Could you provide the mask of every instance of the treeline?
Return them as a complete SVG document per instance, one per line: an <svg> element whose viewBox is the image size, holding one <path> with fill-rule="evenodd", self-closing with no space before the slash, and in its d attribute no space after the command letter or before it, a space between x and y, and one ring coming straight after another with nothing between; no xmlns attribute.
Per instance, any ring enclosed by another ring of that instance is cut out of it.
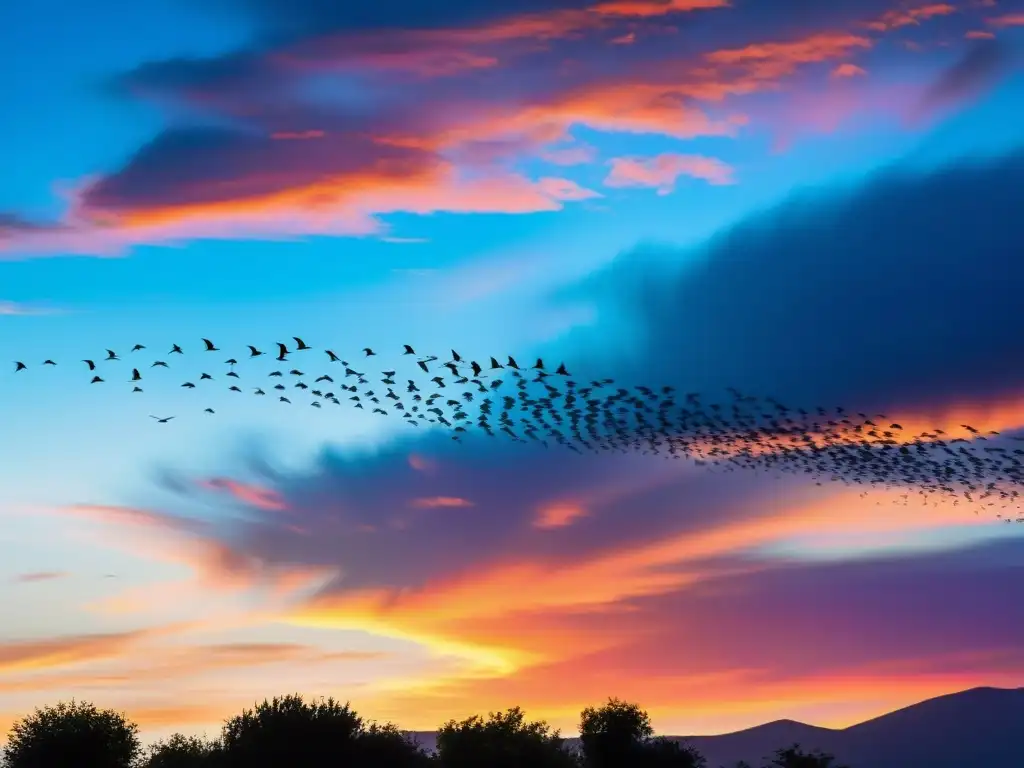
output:
<svg viewBox="0 0 1024 768"><path fill-rule="evenodd" d="M227 720L215 740L177 734L143 749L136 724L121 713L74 700L37 710L13 724L3 751L3 768L712 768L693 746L655 736L648 714L637 705L612 698L603 705L581 711L579 747L571 750L563 738L544 721L529 721L520 708L445 723L437 733L436 751L429 755L394 725L365 721L347 703L342 704L332 698L307 701L297 694L267 700ZM764 759L763 768L840 768L831 755L805 752L793 744ZM756 768L743 762L730 768Z"/></svg>

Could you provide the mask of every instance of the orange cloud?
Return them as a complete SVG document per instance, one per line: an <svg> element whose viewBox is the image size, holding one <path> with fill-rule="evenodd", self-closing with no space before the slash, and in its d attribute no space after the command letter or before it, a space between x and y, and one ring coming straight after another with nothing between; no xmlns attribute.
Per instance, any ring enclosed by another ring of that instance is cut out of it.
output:
<svg viewBox="0 0 1024 768"><path fill-rule="evenodd" d="M577 503L565 501L544 505L538 511L533 523L534 527L544 529L562 528L570 525L577 520L588 516L589 512L584 507Z"/></svg>
<svg viewBox="0 0 1024 768"><path fill-rule="evenodd" d="M462 508L474 506L473 502L460 497L440 496L435 497L416 498L411 503L412 507L429 509L436 508Z"/></svg>
<svg viewBox="0 0 1024 768"><path fill-rule="evenodd" d="M0 644L0 674L5 675L71 665L118 656L127 648L145 636L145 632L127 632L123 633L71 636L66 637L8 642Z"/></svg>
<svg viewBox="0 0 1024 768"><path fill-rule="evenodd" d="M842 63L835 67L831 73L833 77L842 78L858 76L863 76L867 74L865 69L851 63Z"/></svg>
<svg viewBox="0 0 1024 768"><path fill-rule="evenodd" d="M838 683L844 672L765 680L762 669L716 669L709 661L707 674L639 671L634 644L671 624L672 652L697 664L707 650L693 644L678 622L658 611L648 612L638 607L638 599L701 590L721 575L756 574L795 548L821 557L852 546L870 550L888 546L913 546L924 532L995 525L962 509L911 502L904 506L899 492L875 494L864 500L853 490L827 495L820 493L777 501L768 510L760 499L739 519L626 547L611 547L571 563L506 558L474 572L435 578L420 586L389 590L367 590L320 596L295 611L288 620L299 625L362 630L421 643L438 654L460 656L468 666L451 674L404 681L398 687L381 690L367 703L412 728L478 709L520 703L541 716L554 716L570 728L581 707L610 694L630 696L665 718L697 716L684 702L698 700L712 729L738 721L738 727L777 716L780 699L799 711L840 698L854 700L852 719L878 705L877 699L856 704L857 677L879 680L909 673L906 666L886 673L849 675L829 696L822 697L823 685ZM929 682L939 693L949 690L949 676ZM552 683L564 679L580 680L569 689ZM723 556L730 565L708 565ZM633 671L620 666L628 658ZM991 668L1004 675L1005 665Z"/></svg>
<svg viewBox="0 0 1024 768"><path fill-rule="evenodd" d="M733 183L733 169L728 165L714 158L695 155L685 155L673 153L664 153L651 158L621 157L610 160L611 170L603 183L610 187L654 187L658 189L659 194L667 194L672 191L679 176L684 175L703 180L715 185L725 185Z"/></svg>
<svg viewBox="0 0 1024 768"><path fill-rule="evenodd" d="M248 505L261 509L275 511L280 511L288 508L283 498L275 491L255 485L243 483L226 478L217 477L198 481L199 485L204 488L226 492L238 500Z"/></svg>
<svg viewBox="0 0 1024 768"><path fill-rule="evenodd" d="M956 12L955 6L947 3L931 3L914 8L890 10L874 21L865 22L864 26L875 31L886 32L912 25L918 25L923 21L940 16L948 15Z"/></svg>
<svg viewBox="0 0 1024 768"><path fill-rule="evenodd" d="M591 10L600 15L612 17L616 16L629 17L654 17L679 12L730 7L731 3L727 0L611 0L592 6Z"/></svg>
<svg viewBox="0 0 1024 768"><path fill-rule="evenodd" d="M865 37L844 33L818 33L798 40L781 42L752 44L741 48L716 50L706 55L708 61L721 64L735 64L753 62L773 62L777 64L780 72L790 72L795 65L819 62L842 57L859 48L871 48L872 42Z"/></svg>
<svg viewBox="0 0 1024 768"><path fill-rule="evenodd" d="M418 454L411 454L408 458L408 462L411 468L417 471L424 472L428 472L436 469L436 463L432 461L428 458Z"/></svg>
<svg viewBox="0 0 1024 768"><path fill-rule="evenodd" d="M57 510L59 514L68 515L105 526L118 536L135 534L129 550L136 555L142 554L161 561L185 566L193 574L194 584L169 583L158 587L150 585L129 591L102 604L118 613L140 610L153 603L153 594L161 588L165 598L189 594L193 586L206 590L225 592L241 592L265 586L277 595L298 587L305 588L329 578L336 569L303 566L287 567L270 567L256 558L240 553L213 537L211 527L198 521L172 518L153 511L122 507L78 505Z"/></svg>
<svg viewBox="0 0 1024 768"><path fill-rule="evenodd" d="M991 32L983 30L970 30L965 33L965 39L995 39L995 34Z"/></svg>
<svg viewBox="0 0 1024 768"><path fill-rule="evenodd" d="M592 199L601 195L570 180L550 177L531 180L514 173L496 173L464 178L453 165L439 159L427 163L386 166L327 176L315 183L283 187L273 192L246 192L246 178L235 179L236 197L209 201L185 201L126 209L120 212L92 209L78 202L68 218L75 223L60 231L28 232L16 239L0 241L0 247L27 252L118 253L136 242L168 242L199 238L222 239L257 236L276 238L314 234L332 235L370 235L383 231L378 215L402 212L425 215L434 212L519 214L560 210L566 202Z"/></svg>

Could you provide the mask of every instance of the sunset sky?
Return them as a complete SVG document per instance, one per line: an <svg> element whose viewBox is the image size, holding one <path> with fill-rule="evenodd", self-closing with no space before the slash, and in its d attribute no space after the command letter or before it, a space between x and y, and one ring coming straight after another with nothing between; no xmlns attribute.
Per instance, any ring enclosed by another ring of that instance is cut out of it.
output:
<svg viewBox="0 0 1024 768"><path fill-rule="evenodd" d="M480 438L465 444L355 409L311 409L216 389L181 390L179 382L211 367L199 339L215 338L221 359L298 335L315 347L303 365L328 369L323 347L358 361L365 345L377 349L381 371L399 362L403 343L432 354L562 359L580 375L718 395L728 387L794 404L883 412L919 428L1024 430L1024 137L1024 3L989 0L936 3L885 0L465 0L356 3L319 0L17 0L0 5L0 575L0 728L34 707L73 697L128 711L150 739L177 730L214 733L222 720L265 696L296 691L351 700L359 713L414 729L517 704L571 733L581 709L613 695L642 703L661 733L720 733L783 717L840 727L931 696L979 685L1024 686L1024 525L1006 525L986 506L928 504L882 487L865 497L842 485L730 472L638 455L581 456ZM177 342L187 353L131 394L131 353L147 366ZM92 387L82 358L102 359L110 347L126 360L101 364L106 383ZM273 366L245 362L242 376L262 377Z"/></svg>

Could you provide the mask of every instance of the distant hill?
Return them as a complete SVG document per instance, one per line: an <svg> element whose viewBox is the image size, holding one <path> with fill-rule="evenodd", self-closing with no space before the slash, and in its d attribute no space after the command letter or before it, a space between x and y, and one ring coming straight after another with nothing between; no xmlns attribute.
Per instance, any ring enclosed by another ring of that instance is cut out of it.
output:
<svg viewBox="0 0 1024 768"><path fill-rule="evenodd" d="M854 768L1024 768L1024 689L975 688L930 699L844 729L823 728L789 720L779 720L737 732L712 736L668 737L675 739L686 739L706 756L709 768L731 767L744 759L756 768L777 749L797 742L806 750L819 749L835 755L839 763ZM410 732L411 736L426 749L433 750L436 743L436 732Z"/></svg>

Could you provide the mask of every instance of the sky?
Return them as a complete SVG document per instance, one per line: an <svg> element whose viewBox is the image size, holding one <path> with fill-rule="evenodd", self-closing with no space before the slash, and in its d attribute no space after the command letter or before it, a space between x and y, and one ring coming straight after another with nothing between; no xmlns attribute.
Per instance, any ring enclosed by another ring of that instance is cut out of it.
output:
<svg viewBox="0 0 1024 768"><path fill-rule="evenodd" d="M935 3L888 0L466 0L354 4L309 0L14 1L0 5L3 174L0 189L0 727L35 707L74 697L125 710L151 739L175 731L215 733L223 720L263 697L296 691L350 700L360 713L414 730L516 704L571 734L581 709L615 695L644 705L660 733L721 733L784 717L838 728L941 693L982 685L1017 687L1024 681L1024 531L983 508L927 504L880 487L864 497L846 487L622 455L580 456L497 441L462 444L354 409L323 412L215 389L182 390L177 383L210 368L199 339L213 338L225 357L300 335L326 371L325 347L355 361L369 345L385 371L408 343L425 353L559 358L581 375L716 393L730 387L792 403L880 411L924 428L1024 430L1024 342L1019 331L1024 199L1024 6L1006 0ZM186 350L169 371L145 369L146 392L130 393L130 361L164 358L173 343ZM91 386L85 359L97 359L106 382ZM274 364L244 363L244 376L263 376Z"/></svg>

